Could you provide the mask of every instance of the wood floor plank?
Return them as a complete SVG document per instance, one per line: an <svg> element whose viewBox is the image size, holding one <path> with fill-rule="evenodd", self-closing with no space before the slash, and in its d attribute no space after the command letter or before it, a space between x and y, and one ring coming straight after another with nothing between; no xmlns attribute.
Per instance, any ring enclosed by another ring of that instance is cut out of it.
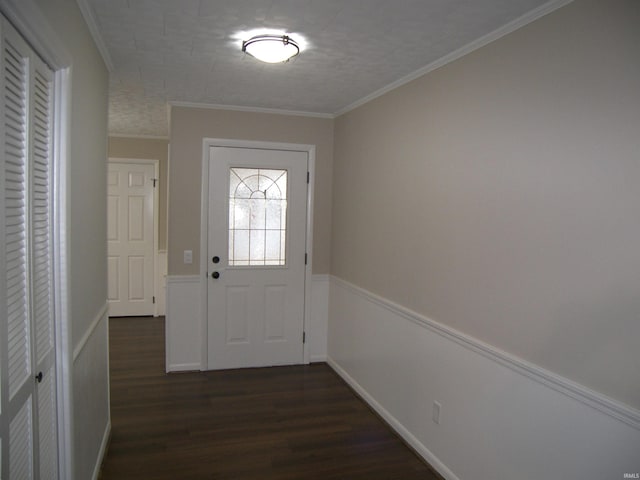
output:
<svg viewBox="0 0 640 480"><path fill-rule="evenodd" d="M101 480L270 480L324 479L377 480L437 480L441 479L394 434L326 364L301 366L169 374L164 374L164 318L137 317L109 319L112 433L109 449L102 466Z"/></svg>

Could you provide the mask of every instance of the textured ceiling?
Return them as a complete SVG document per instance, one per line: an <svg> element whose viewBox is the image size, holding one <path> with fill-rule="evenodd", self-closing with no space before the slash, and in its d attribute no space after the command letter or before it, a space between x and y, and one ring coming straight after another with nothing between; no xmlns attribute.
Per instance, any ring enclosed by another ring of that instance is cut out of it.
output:
<svg viewBox="0 0 640 480"><path fill-rule="evenodd" d="M183 102L335 115L353 104L544 5L547 0L81 0L85 15L93 22L111 67L109 128L111 134L168 136L167 102ZM291 34L299 33L307 43L306 49L291 62L273 65L263 64L242 53L236 34L262 27L280 29Z"/></svg>

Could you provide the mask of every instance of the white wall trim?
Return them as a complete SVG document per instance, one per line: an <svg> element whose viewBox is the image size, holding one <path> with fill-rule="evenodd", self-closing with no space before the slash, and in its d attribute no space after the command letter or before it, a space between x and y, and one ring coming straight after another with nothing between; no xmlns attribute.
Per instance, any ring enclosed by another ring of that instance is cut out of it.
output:
<svg viewBox="0 0 640 480"><path fill-rule="evenodd" d="M533 380L616 419L640 431L640 411L621 403L602 394L508 353L452 328L432 320L415 312L332 275L331 281L334 285L347 290L415 324L425 328L459 344Z"/></svg>
<svg viewBox="0 0 640 480"><path fill-rule="evenodd" d="M167 278L167 250L160 249L158 252L158 268L156 272L157 289L156 304L156 313L160 316L164 316L166 313L166 300Z"/></svg>
<svg viewBox="0 0 640 480"><path fill-rule="evenodd" d="M448 480L459 480L457 476L443 463L421 442L388 411L336 362L331 358L327 356L327 362L332 369L379 415L385 420L393 430L397 433L420 455L435 469Z"/></svg>
<svg viewBox="0 0 640 480"><path fill-rule="evenodd" d="M167 285L172 284L189 283L200 282L200 275L167 275Z"/></svg>
<svg viewBox="0 0 640 480"><path fill-rule="evenodd" d="M309 112L303 111L287 110L272 108L253 107L229 105L213 104L192 102L170 101L169 106L174 107L208 109L234 111L253 113L263 113L270 114L316 118L333 119L335 115L328 113Z"/></svg>
<svg viewBox="0 0 640 480"><path fill-rule="evenodd" d="M200 275L167 275L166 280L167 289L166 295L165 340L165 372L190 371L197 371L205 369L206 364L201 364L201 304Z"/></svg>
<svg viewBox="0 0 640 480"><path fill-rule="evenodd" d="M171 364L169 369L167 369L167 373L188 372L198 372L203 370L200 363L183 363L181 364Z"/></svg>
<svg viewBox="0 0 640 480"><path fill-rule="evenodd" d="M311 301L309 313L309 321L306 327L308 348L309 352L308 363L327 362L327 356L328 319L329 303L329 288L330 276L327 274L313 274L311 278Z"/></svg>
<svg viewBox="0 0 640 480"><path fill-rule="evenodd" d="M32 48L42 57L45 62L55 70L70 67L72 63L71 56L65 48L63 43L53 29L52 29L36 4L33 0L0 0L0 9L5 16L10 20L13 25L29 42Z"/></svg>
<svg viewBox="0 0 640 480"><path fill-rule="evenodd" d="M101 469L102 463L106 455L111 433L111 421L109 420L106 426L105 430L100 447L99 453L96 464L93 471L92 480L98 480Z"/></svg>
<svg viewBox="0 0 640 480"><path fill-rule="evenodd" d="M73 479L74 452L72 447L73 443L74 414L73 401L73 354L72 321L70 312L71 298L70 278L69 223L70 210L69 195L69 157L71 105L71 66L55 72L55 106L54 161L57 168L54 171L54 205L57 200L57 207L54 207L54 222L57 227L54 231L54 296L56 343L56 350L58 369L57 382L58 398L58 442L61 447L59 464L60 478Z"/></svg>
<svg viewBox="0 0 640 480"><path fill-rule="evenodd" d="M430 63L424 67L404 77L399 79L380 89L345 107L335 112L334 117L338 117L367 103L424 75L435 70L491 43L512 32L572 2L574 0L552 0L497 29L448 54Z"/></svg>
<svg viewBox="0 0 640 480"><path fill-rule="evenodd" d="M80 340L74 349L73 354L73 362L75 362L82 352L86 346L88 342L98 327L102 320L108 320L107 312L108 314L108 304L105 304L100 310L97 316L94 318L89 327Z"/></svg>
<svg viewBox="0 0 640 480"><path fill-rule="evenodd" d="M303 145L287 144L287 149L291 149L302 148L306 149L308 156L308 162L307 166L309 178L307 186L306 211L306 244L305 251L308 257L305 269L305 310L303 322L303 331L305 332L311 328L312 322L312 300L313 282L312 278L313 266L314 210L315 188L315 163L316 149L315 145ZM309 364L311 351L310 342L303 343L303 360L304 364Z"/></svg>
<svg viewBox="0 0 640 480"><path fill-rule="evenodd" d="M77 0L77 3L97 48L98 49L109 72L114 72L114 65L107 47L101 35L92 7L87 0Z"/></svg>
<svg viewBox="0 0 640 480"><path fill-rule="evenodd" d="M209 169L210 149L211 143L205 138L203 138L202 153L201 194L201 203L200 207L201 213L200 240L200 275L198 279L200 283L200 344L201 366L202 370L208 369L208 287L207 283L208 277L208 233Z"/></svg>
<svg viewBox="0 0 640 480"><path fill-rule="evenodd" d="M169 141L169 136L145 135L126 134L122 133L109 133L109 138L125 138L129 139L152 140L160 140Z"/></svg>

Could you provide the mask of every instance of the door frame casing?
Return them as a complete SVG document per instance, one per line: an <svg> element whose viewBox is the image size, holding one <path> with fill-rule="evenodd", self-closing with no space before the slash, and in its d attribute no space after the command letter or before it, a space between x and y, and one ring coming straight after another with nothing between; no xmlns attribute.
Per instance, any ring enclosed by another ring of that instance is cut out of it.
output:
<svg viewBox="0 0 640 480"><path fill-rule="evenodd" d="M159 259L158 261L159 251L159 187L156 185L153 189L153 233L154 237L153 246L153 294L154 298L158 299L158 290L159 288L157 274L159 266ZM154 179L159 182L159 160L155 159L121 158L119 157L108 157L108 163L115 163L132 165L134 164L153 165L154 169ZM158 317L158 302L153 302L153 316Z"/></svg>
<svg viewBox="0 0 640 480"><path fill-rule="evenodd" d="M260 141L229 139L203 138L202 169L201 213L200 262L200 281L201 303L200 307L201 331L201 370L208 370L208 261L207 255L208 247L209 180L209 171L210 151L211 147L224 147L254 149L294 151L307 153L307 167L309 174L309 181L307 187L306 212L306 237L305 250L307 254L307 262L305 266L305 278L303 332L306 332L311 316L311 291L313 244L313 217L314 195L315 161L315 145ZM303 345L303 363L308 365L310 355L309 342L305 341Z"/></svg>

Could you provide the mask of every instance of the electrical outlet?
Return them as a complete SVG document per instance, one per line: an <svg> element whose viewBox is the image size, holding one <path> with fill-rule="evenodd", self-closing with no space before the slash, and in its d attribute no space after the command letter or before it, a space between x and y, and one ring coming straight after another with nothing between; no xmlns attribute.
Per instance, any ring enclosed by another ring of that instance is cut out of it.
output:
<svg viewBox="0 0 640 480"><path fill-rule="evenodd" d="M434 423L439 424L440 424L440 422L441 404L439 402L435 401L433 402L432 415L432 419Z"/></svg>
<svg viewBox="0 0 640 480"><path fill-rule="evenodd" d="M192 250L185 250L183 253L183 260L184 264L192 264L193 260L193 254Z"/></svg>

